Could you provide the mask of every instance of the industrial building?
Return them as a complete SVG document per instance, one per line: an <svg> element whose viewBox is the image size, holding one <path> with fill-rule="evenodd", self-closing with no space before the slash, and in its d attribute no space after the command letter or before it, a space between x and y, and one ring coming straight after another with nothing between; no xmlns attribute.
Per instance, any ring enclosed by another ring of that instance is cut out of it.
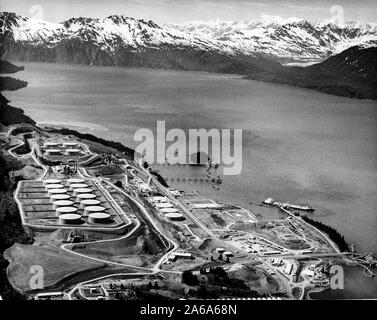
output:
<svg viewBox="0 0 377 320"><path fill-rule="evenodd" d="M55 148L59 146L60 144L56 142L45 142L43 146L45 147L43 148Z"/></svg>
<svg viewBox="0 0 377 320"><path fill-rule="evenodd" d="M233 253L229 251L225 251L224 253L223 251L223 255L226 257L232 257L235 255Z"/></svg>
<svg viewBox="0 0 377 320"><path fill-rule="evenodd" d="M62 153L63 152L59 149L47 149L45 152L46 155L61 155Z"/></svg>
<svg viewBox="0 0 377 320"><path fill-rule="evenodd" d="M192 199L191 204L194 209L209 209L214 208L212 209L221 208L221 205L212 200L206 199L201 199L199 200L193 200Z"/></svg>
<svg viewBox="0 0 377 320"><path fill-rule="evenodd" d="M293 269L293 265L292 263L288 261L284 270L284 274L285 273L288 275L290 275Z"/></svg>
<svg viewBox="0 0 377 320"><path fill-rule="evenodd" d="M66 150L65 151L65 155L70 156L78 155L82 152L78 149L68 149Z"/></svg>
<svg viewBox="0 0 377 320"><path fill-rule="evenodd" d="M62 145L66 148L70 148L77 147L78 145L78 143L74 142L66 142Z"/></svg>
<svg viewBox="0 0 377 320"><path fill-rule="evenodd" d="M193 254L188 252L178 252L178 251L173 253L167 258L171 261L176 261L178 259L191 259L193 258Z"/></svg>
<svg viewBox="0 0 377 320"><path fill-rule="evenodd" d="M154 202L166 202L169 200L165 197L161 196L157 196L149 198Z"/></svg>

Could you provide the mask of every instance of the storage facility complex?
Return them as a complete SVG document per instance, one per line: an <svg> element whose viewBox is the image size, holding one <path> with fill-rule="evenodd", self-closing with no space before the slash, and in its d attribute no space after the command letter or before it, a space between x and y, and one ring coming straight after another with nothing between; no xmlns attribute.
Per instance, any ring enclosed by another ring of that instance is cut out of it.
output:
<svg viewBox="0 0 377 320"><path fill-rule="evenodd" d="M20 210L24 225L37 230L56 229L67 225L74 226L78 228L97 228L105 230L113 230L117 233L124 232L124 228L128 228L132 223L125 213L120 211L119 207L115 208L108 198L98 186L89 179L74 177L76 178L64 179L50 178L43 180L25 180L20 182L16 192L16 196L19 202Z"/></svg>

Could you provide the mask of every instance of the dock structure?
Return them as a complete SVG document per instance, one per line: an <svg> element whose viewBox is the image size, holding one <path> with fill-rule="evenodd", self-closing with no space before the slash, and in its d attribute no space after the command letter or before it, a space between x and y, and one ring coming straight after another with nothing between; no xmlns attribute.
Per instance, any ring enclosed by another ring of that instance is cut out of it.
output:
<svg viewBox="0 0 377 320"><path fill-rule="evenodd" d="M164 180L175 182L173 181L180 182L188 182L203 183L203 182L207 183L211 183L216 182L216 179L214 178L210 178L188 177L168 177Z"/></svg>
<svg viewBox="0 0 377 320"><path fill-rule="evenodd" d="M282 208L289 209L293 209L303 211L307 211L311 212L315 210L311 207L307 205L298 205L289 203L285 203L276 201L272 198L267 198L267 199L263 201L263 204L275 206Z"/></svg>

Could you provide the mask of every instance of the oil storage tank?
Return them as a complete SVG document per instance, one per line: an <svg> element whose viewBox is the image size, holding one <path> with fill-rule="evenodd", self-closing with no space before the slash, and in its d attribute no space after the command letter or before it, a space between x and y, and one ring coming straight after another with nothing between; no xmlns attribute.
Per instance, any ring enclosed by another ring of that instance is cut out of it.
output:
<svg viewBox="0 0 377 320"><path fill-rule="evenodd" d="M81 216L78 214L73 214L70 213L66 214L61 214L59 217L59 223L64 225L71 224L80 224L84 221L81 220Z"/></svg>
<svg viewBox="0 0 377 320"><path fill-rule="evenodd" d="M69 200L57 200L53 202L53 209L56 209L60 207L68 207L73 206L73 201Z"/></svg>
<svg viewBox="0 0 377 320"><path fill-rule="evenodd" d="M110 220L110 216L108 213L100 212L95 212L90 214L89 213L88 219L89 223L95 224L100 223L108 223Z"/></svg>

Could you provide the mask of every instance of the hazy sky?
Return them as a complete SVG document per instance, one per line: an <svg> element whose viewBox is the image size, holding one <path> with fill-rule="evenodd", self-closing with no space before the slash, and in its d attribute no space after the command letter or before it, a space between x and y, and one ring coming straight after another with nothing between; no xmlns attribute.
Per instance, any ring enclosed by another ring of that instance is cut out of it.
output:
<svg viewBox="0 0 377 320"><path fill-rule="evenodd" d="M335 14L330 12L330 8L335 5L341 6L343 11L345 20L355 20L365 22L377 22L377 0L340 0L336 1L322 0L201 0L81 0L0 0L1 11L10 11L30 17L42 18L52 22L59 22L71 17L83 16L88 17L103 17L113 14L123 14L137 18L150 19L158 23L177 22L196 20L251 20L259 17L263 14L272 15L278 15L284 18L293 17L309 19L329 19Z"/></svg>

